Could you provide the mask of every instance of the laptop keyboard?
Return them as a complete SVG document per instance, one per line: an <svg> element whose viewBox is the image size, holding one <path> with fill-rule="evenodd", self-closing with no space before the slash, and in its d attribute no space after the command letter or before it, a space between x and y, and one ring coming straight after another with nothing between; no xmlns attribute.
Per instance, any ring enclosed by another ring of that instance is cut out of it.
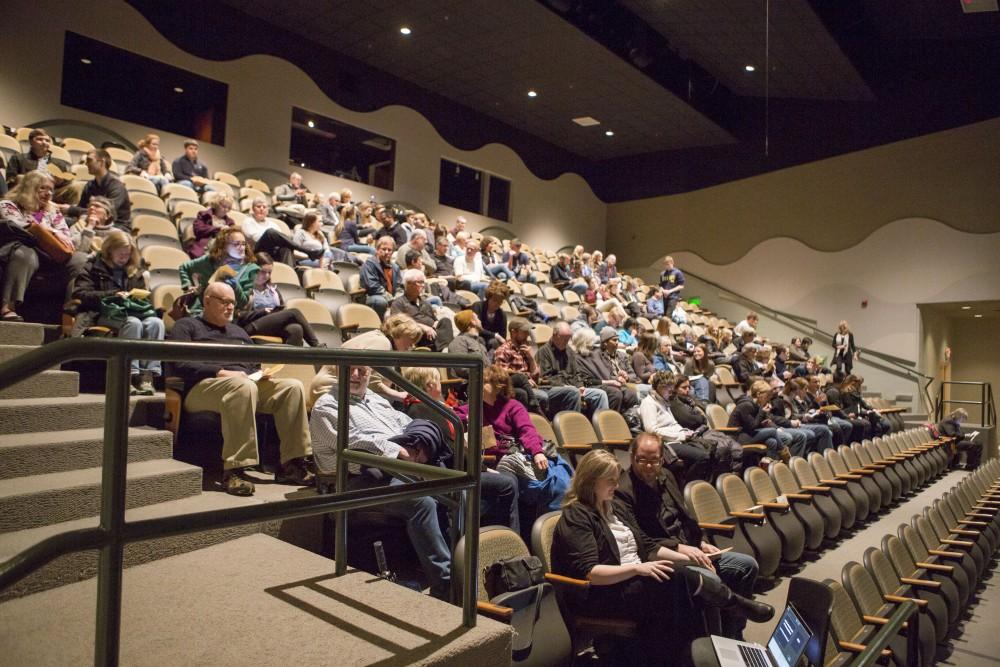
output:
<svg viewBox="0 0 1000 667"><path fill-rule="evenodd" d="M758 648L742 645L737 646L745 664L749 667L771 667L764 652Z"/></svg>

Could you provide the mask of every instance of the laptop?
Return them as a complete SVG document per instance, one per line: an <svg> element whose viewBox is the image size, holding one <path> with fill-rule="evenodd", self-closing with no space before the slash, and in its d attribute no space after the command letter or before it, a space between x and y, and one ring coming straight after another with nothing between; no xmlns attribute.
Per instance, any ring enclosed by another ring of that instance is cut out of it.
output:
<svg viewBox="0 0 1000 667"><path fill-rule="evenodd" d="M717 636L711 637L720 667L794 667L799 661L812 637L812 633L793 606L788 603L766 646Z"/></svg>

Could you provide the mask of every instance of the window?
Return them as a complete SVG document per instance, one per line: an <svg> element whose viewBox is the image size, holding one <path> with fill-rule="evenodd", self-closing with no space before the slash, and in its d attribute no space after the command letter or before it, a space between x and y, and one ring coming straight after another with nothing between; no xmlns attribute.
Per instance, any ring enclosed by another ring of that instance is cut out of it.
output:
<svg viewBox="0 0 1000 667"><path fill-rule="evenodd" d="M228 88L226 84L112 46L67 30L65 36L61 96L61 104L215 144L224 146Z"/></svg>
<svg viewBox="0 0 1000 667"><path fill-rule="evenodd" d="M442 158L440 165L440 177L439 204L487 216L494 219L509 222L509 210L511 182L507 179Z"/></svg>
<svg viewBox="0 0 1000 667"><path fill-rule="evenodd" d="M307 168L387 190L394 190L395 140L363 129L298 108L293 108L289 163L295 166Z"/></svg>

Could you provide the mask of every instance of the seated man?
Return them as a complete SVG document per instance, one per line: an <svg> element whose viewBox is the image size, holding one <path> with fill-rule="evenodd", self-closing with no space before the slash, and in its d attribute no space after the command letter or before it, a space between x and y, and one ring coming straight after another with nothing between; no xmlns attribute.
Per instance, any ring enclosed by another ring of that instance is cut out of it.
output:
<svg viewBox="0 0 1000 667"><path fill-rule="evenodd" d="M289 177L289 182L279 186L274 190L273 201L276 212L290 217L296 222L300 222L305 212L305 207L309 204L310 194L307 187L302 182L302 176L294 171Z"/></svg>
<svg viewBox="0 0 1000 667"><path fill-rule="evenodd" d="M52 164L60 172L69 172L70 166L67 162L51 156L52 139L44 129L36 128L29 133L29 150L25 153L17 153L11 156L6 169L7 186L12 187L26 174L39 169L48 172L48 165ZM52 200L60 203L73 204L79 200L83 185L70 180L64 180L53 176L55 189Z"/></svg>
<svg viewBox="0 0 1000 667"><path fill-rule="evenodd" d="M591 352L586 349L576 349L581 370L591 378L591 384L598 384L607 395L610 408L618 412L624 412L638 405L639 399L636 390L629 386L630 381L634 384L635 376L630 364L621 364L617 354L619 342L616 331L610 326L604 328L600 334L600 348ZM574 345L577 338L584 339L589 349L591 337L586 329L575 334Z"/></svg>
<svg viewBox="0 0 1000 667"><path fill-rule="evenodd" d="M557 258L557 262L550 267L549 277L552 285L559 289L568 289L573 282L573 278L570 267L570 258L568 254L564 253L560 253Z"/></svg>
<svg viewBox="0 0 1000 667"><path fill-rule="evenodd" d="M554 323L551 339L538 349L538 359L540 371L539 383L543 389L567 386L575 388L579 393L581 402L573 411L584 411L589 417L599 411L608 409L608 395L597 387L586 387L586 377L578 367L576 353L568 346L573 333L568 322L560 320Z"/></svg>
<svg viewBox="0 0 1000 667"><path fill-rule="evenodd" d="M579 391L573 386L539 386L540 370L529 345L531 325L525 318L515 317L508 321L509 338L494 351L493 363L507 371L510 375L516 398L529 408L534 404L538 404L538 409L550 419L560 412L566 410L579 411L580 401Z"/></svg>
<svg viewBox="0 0 1000 667"><path fill-rule="evenodd" d="M430 302L422 296L426 280L422 271L413 268L409 268L402 273L403 293L393 299L390 308L390 315L401 313L408 315L419 325L423 332L423 336L419 342L418 346L431 347L437 351L445 349L453 336L450 322L447 318L437 319L432 306Z"/></svg>
<svg viewBox="0 0 1000 667"><path fill-rule="evenodd" d="M194 412L207 411L219 413L222 422L223 448L222 454L224 471L222 484L225 491L233 495L248 496L254 493L254 484L243 476L243 469L259 463L255 412L273 415L280 441L281 467L275 478L278 482L301 485L312 485L315 476L308 470L305 458L312 453L303 384L297 379L263 377L255 382L250 375L260 370L259 364L228 362L221 363L185 361L174 363L173 371L184 380L184 409ZM207 287L203 296L204 309L199 317L184 317L176 323L170 333L170 339L179 342L202 342L252 346L252 341L244 330L232 323L235 300L233 289L224 282L214 282Z"/></svg>
<svg viewBox="0 0 1000 667"><path fill-rule="evenodd" d="M482 358L484 364L488 364L487 349L481 337L482 324L474 311L467 309L461 311L454 316L454 323L460 334L451 341L448 347L448 354L473 354ZM456 368L452 370L458 378L469 379L469 369L463 368Z"/></svg>
<svg viewBox="0 0 1000 667"><path fill-rule="evenodd" d="M503 253L502 260L507 267L517 280L524 282L535 282L532 272L531 264L532 262L531 258L527 253L522 251L522 242L516 238L510 241L510 249Z"/></svg>
<svg viewBox="0 0 1000 667"><path fill-rule="evenodd" d="M109 153L102 149L96 149L87 153L85 160L89 175L93 175L94 179L85 183L78 206L60 205L60 209L67 217L78 217L86 213L91 197L104 197L113 203L115 207L115 226L124 231L131 232L131 203L126 188L120 179L110 171L112 159Z"/></svg>
<svg viewBox="0 0 1000 667"><path fill-rule="evenodd" d="M485 299L485 290L489 283L489 277L485 271L482 257L479 251L479 242L473 239L465 241L465 250L463 254L455 258L453 262L453 270L458 279L469 283L470 287L481 299Z"/></svg>
<svg viewBox="0 0 1000 667"><path fill-rule="evenodd" d="M403 287L399 268L392 260L395 244L391 236L381 236L376 243L376 253L368 258L362 266L360 273L360 286L366 291L366 305L374 309L380 319L384 319L385 313L389 306L390 301L403 292Z"/></svg>
<svg viewBox="0 0 1000 667"><path fill-rule="evenodd" d="M399 246L395 256L396 263L401 267L406 267L406 254L411 251L416 251L419 255L426 273L432 276L436 268L436 264L434 259L427 247L428 240L426 231L422 229L415 229L411 235L408 241Z"/></svg>
<svg viewBox="0 0 1000 667"><path fill-rule="evenodd" d="M759 567L753 557L733 551L723 554L713 562L708 555L719 552L718 548L705 541L697 520L689 514L681 489L673 473L663 465L663 449L659 438L651 433L642 433L630 443L630 468L622 472L615 495L616 505L624 508L648 537L665 547L677 551L690 559L693 564L711 572L735 592L751 599ZM741 640L746 622L745 615L732 613L724 610L722 614L722 635Z"/></svg>
<svg viewBox="0 0 1000 667"><path fill-rule="evenodd" d="M444 440L439 426L424 420L412 420L405 414L393 408L389 402L368 388L372 368L354 365L350 370L350 396L348 448L419 463L436 463L444 449ZM424 496L381 506L380 511L405 521L407 533L430 585L431 595L446 600L450 591L451 552L438 517L438 503L433 497ZM317 400L310 419L310 429L316 446L315 456L318 469L323 477L335 475L338 413L340 408L335 388ZM401 485L405 482L376 468L364 468L353 463L348 465L348 490Z"/></svg>
<svg viewBox="0 0 1000 667"><path fill-rule="evenodd" d="M186 186L199 192L204 190L209 177L207 166L198 161L199 143L192 139L184 140L184 154L173 161L171 170L176 183Z"/></svg>

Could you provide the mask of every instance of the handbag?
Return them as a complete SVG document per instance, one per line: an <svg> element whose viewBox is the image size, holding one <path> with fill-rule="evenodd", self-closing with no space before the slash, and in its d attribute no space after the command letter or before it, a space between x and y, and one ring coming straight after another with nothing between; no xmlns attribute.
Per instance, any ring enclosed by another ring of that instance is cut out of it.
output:
<svg viewBox="0 0 1000 667"><path fill-rule="evenodd" d="M100 313L97 320L98 325L116 329L120 329L125 323L128 317L133 317L142 320L156 315L156 311L148 301L128 297L108 296L101 299Z"/></svg>
<svg viewBox="0 0 1000 667"><path fill-rule="evenodd" d="M483 569L485 586L489 598L493 598L504 593L523 590L544 582L544 568L538 556L522 556L494 562Z"/></svg>
<svg viewBox="0 0 1000 667"><path fill-rule="evenodd" d="M58 236L49 228L41 224L30 224L26 230L35 241L37 249L43 252L54 262L58 264L65 264L72 256L75 250L73 246Z"/></svg>

